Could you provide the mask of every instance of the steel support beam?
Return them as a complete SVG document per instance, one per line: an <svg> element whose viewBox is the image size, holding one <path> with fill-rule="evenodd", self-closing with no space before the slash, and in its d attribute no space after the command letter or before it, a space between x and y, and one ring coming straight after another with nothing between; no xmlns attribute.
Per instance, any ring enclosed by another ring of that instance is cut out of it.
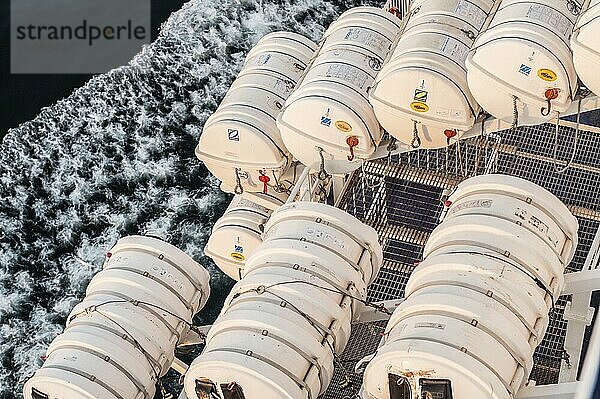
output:
<svg viewBox="0 0 600 399"><path fill-rule="evenodd" d="M520 390L516 395L516 399L574 399L577 392L580 386L579 382L567 383L526 387Z"/></svg>
<svg viewBox="0 0 600 399"><path fill-rule="evenodd" d="M597 399L600 388L599 372L600 366L600 323L596 323L590 342L581 376L581 386L574 399Z"/></svg>
<svg viewBox="0 0 600 399"><path fill-rule="evenodd" d="M564 348L569 357L562 360L559 376L559 382L563 383L576 381L579 368L583 343L586 327L590 325L592 321L595 308L589 307L592 293L588 292L573 294L571 301L567 303L563 317L567 322L566 334L564 344Z"/></svg>

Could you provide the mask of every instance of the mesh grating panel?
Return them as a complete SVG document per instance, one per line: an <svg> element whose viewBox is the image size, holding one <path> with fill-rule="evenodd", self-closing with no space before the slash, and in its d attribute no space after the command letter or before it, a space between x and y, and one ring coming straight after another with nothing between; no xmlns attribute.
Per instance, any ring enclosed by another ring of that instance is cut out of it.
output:
<svg viewBox="0 0 600 399"><path fill-rule="evenodd" d="M408 0L388 0L385 5L383 9L390 11L388 10L395 9L401 15L406 15L410 8L410 1Z"/></svg>
<svg viewBox="0 0 600 399"><path fill-rule="evenodd" d="M537 385L544 385L558 383L558 379L561 365L563 358L568 360L568 355L564 349L564 340L566 333L567 323L562 316L567 302L570 298L565 296L558 299L554 309L550 315L550 321L549 326L543 340L538 347L534 355L534 367L529 379L536 381Z"/></svg>
<svg viewBox="0 0 600 399"><path fill-rule="evenodd" d="M385 262L379 277L370 287L369 299L373 301L396 299L403 296L404 288L416 263L421 259L423 247L430 233L438 225L443 207L440 200L445 190L450 190L465 178L486 173L500 173L521 177L544 187L561 199L577 217L580 223L579 244L575 257L565 272L581 270L597 230L600 226L600 133L580 131L574 161L564 173L556 173L555 169L561 169L570 157L574 142L575 129L560 127L556 152L558 161L554 161L555 127L552 123L533 127L526 127L468 140L440 150L422 150L368 163L354 174L347 190L338 206L376 229L384 247ZM536 350L531 378L539 385L557 383L562 360L568 358L564 346L567 322L562 317L568 297L562 297L557 300L546 336ZM358 359L372 352L381 338L377 335L365 335L363 324L352 332L360 335L362 354ZM352 393L352 387L343 391L339 384L345 373L338 368L335 378L326 394L321 398L343 398ZM351 373L351 381L359 387L361 377ZM352 370L355 364L345 364L345 369ZM591 118L598 120L600 112L596 112Z"/></svg>
<svg viewBox="0 0 600 399"><path fill-rule="evenodd" d="M384 331L386 323L384 320L378 322L354 324L352 334L349 342L345 350L336 362L336 372L327 392L321 398L351 399L355 398L362 383L362 376L354 372L354 365L366 355L374 352L377 348L381 335Z"/></svg>

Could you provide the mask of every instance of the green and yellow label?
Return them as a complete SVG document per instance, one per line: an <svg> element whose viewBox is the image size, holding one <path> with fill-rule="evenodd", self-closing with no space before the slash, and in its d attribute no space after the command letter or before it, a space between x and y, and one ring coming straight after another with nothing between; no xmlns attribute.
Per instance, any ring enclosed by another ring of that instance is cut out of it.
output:
<svg viewBox="0 0 600 399"><path fill-rule="evenodd" d="M348 133L352 131L353 128L352 127L348 122L342 121L340 120L335 123L336 128L342 132L344 133Z"/></svg>
<svg viewBox="0 0 600 399"><path fill-rule="evenodd" d="M243 254L236 252L232 252L230 256L235 260L241 262L245 260L245 256Z"/></svg>
<svg viewBox="0 0 600 399"><path fill-rule="evenodd" d="M549 69L543 68L544 69L539 69L537 73L538 77L545 81L552 82L556 80L557 78L557 74L553 71Z"/></svg>
<svg viewBox="0 0 600 399"><path fill-rule="evenodd" d="M429 106L423 102L417 101L410 103L411 110L412 108L414 111L424 113L429 111Z"/></svg>
<svg viewBox="0 0 600 399"><path fill-rule="evenodd" d="M428 92L424 90L419 89L415 89L414 100L418 102L421 102L426 103L427 101L428 96Z"/></svg>

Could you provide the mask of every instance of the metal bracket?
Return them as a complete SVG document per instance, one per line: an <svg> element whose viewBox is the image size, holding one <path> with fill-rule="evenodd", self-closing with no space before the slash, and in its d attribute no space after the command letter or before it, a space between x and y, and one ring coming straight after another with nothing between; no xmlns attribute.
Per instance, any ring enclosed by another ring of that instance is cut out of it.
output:
<svg viewBox="0 0 600 399"><path fill-rule="evenodd" d="M195 331L190 329L187 334L183 337L181 339L177 346L178 347L192 346L202 344L205 342L205 338L208 332L212 326L211 325L201 326L195 327Z"/></svg>
<svg viewBox="0 0 600 399"><path fill-rule="evenodd" d="M176 357L175 357L170 367L172 369L183 376L187 371L189 367L189 365L188 365Z"/></svg>
<svg viewBox="0 0 600 399"><path fill-rule="evenodd" d="M363 311L359 315L357 323L373 322L378 321L389 320L390 316L388 314L384 313L373 307L365 307ZM384 308L390 313L394 311L396 307L400 305L405 299L401 298L400 299L384 301L385 302L374 303L374 305L380 305Z"/></svg>
<svg viewBox="0 0 600 399"><path fill-rule="evenodd" d="M594 313L594 309L590 308L591 292L573 294L571 300L566 304L563 318L568 321L564 344L564 349L569 356L561 362L561 367L559 377L559 382L563 383L576 381L580 363L584 334L585 336L585 328L591 324Z"/></svg>
<svg viewBox="0 0 600 399"><path fill-rule="evenodd" d="M583 312L583 313L579 311L573 307L572 302L567 302L563 315L563 319L567 321L571 321L581 323L587 325L585 326L590 326L593 320L593 317L595 313L595 308L591 307L588 307L587 312Z"/></svg>

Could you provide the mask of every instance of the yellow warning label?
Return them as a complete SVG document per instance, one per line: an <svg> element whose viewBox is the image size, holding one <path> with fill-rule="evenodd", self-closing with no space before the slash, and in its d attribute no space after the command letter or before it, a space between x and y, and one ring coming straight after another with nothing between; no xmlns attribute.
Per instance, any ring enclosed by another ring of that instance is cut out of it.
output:
<svg viewBox="0 0 600 399"><path fill-rule="evenodd" d="M231 257L235 260L240 262L245 260L245 256L240 253L236 252L232 252L234 253L231 253Z"/></svg>
<svg viewBox="0 0 600 399"><path fill-rule="evenodd" d="M551 82L556 80L557 78L557 74L553 71L552 70L543 68L544 69L539 69L537 73L539 77L545 81Z"/></svg>
<svg viewBox="0 0 600 399"><path fill-rule="evenodd" d="M415 111L423 113L429 111L429 107L428 105L424 103L419 101L415 101L410 104L410 107Z"/></svg>
<svg viewBox="0 0 600 399"><path fill-rule="evenodd" d="M344 133L348 133L352 131L353 128L352 127L348 122L342 121L337 121L335 124L336 128L342 132Z"/></svg>

